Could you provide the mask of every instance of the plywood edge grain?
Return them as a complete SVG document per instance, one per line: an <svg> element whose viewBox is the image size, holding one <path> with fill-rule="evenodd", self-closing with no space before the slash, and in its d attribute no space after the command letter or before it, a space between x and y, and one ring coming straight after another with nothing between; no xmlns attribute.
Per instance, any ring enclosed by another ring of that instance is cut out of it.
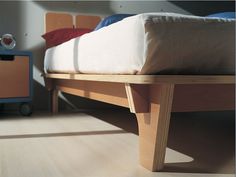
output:
<svg viewBox="0 0 236 177"><path fill-rule="evenodd" d="M233 75L113 75L91 74L54 74L49 73L51 74L44 74L44 77L48 78L57 79L65 79L80 80L91 81L112 82L124 83L139 84L160 84L164 83L181 84L234 84L235 82L235 76Z"/></svg>

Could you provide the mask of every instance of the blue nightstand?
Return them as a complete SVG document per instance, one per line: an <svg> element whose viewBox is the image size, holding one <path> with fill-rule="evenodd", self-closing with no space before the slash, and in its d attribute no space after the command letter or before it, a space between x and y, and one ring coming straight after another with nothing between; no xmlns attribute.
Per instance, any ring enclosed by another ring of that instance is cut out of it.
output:
<svg viewBox="0 0 236 177"><path fill-rule="evenodd" d="M21 103L19 109L20 113L23 115L30 115L32 112L32 107L30 103L32 102L33 92L33 64L32 53L27 51L5 50L0 50L0 103Z"/></svg>

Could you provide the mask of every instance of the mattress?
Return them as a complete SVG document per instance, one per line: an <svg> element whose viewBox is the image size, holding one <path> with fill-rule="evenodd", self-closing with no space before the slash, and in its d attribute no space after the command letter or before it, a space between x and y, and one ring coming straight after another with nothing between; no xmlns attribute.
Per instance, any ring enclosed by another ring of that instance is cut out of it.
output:
<svg viewBox="0 0 236 177"><path fill-rule="evenodd" d="M123 20L101 29L71 40L52 48L48 49L45 54L44 67L46 73L56 72L57 73L78 73L101 74L234 74L235 45L234 41L235 37L235 19L212 18L184 15L172 13L145 13L123 19Z"/></svg>

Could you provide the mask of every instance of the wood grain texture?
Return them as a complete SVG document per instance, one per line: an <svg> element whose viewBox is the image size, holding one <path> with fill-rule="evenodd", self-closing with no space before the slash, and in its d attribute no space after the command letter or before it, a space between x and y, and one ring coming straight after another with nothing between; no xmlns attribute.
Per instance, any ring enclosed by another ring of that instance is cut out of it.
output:
<svg viewBox="0 0 236 177"><path fill-rule="evenodd" d="M234 84L235 82L235 76L231 75L178 75L108 75L96 74L98 75L90 74L59 74L51 73L49 74L45 74L45 78L65 79L93 81L114 82L122 83L139 84L160 84L164 83L177 84Z"/></svg>
<svg viewBox="0 0 236 177"><path fill-rule="evenodd" d="M200 84L196 85L176 85L175 88L173 102L172 112L183 112L204 111L217 111L234 110L235 108L235 85L233 84Z"/></svg>
<svg viewBox="0 0 236 177"><path fill-rule="evenodd" d="M174 84L164 84L160 85L150 85L150 113L137 113L136 115L138 122L139 131L140 159L140 163L146 168L152 171L156 171L162 169L164 165L164 161L167 143L168 134L171 111L172 102L174 89Z"/></svg>
<svg viewBox="0 0 236 177"><path fill-rule="evenodd" d="M130 110L130 112L135 113L145 113L149 112L149 85L135 84L125 84L126 92L129 104Z"/></svg>
<svg viewBox="0 0 236 177"><path fill-rule="evenodd" d="M104 102L121 106L125 107L129 107L128 101L126 95L125 88L124 84L117 83L97 82L84 81L68 80L55 80L55 83L56 89L60 90L60 91L79 96Z"/></svg>
<svg viewBox="0 0 236 177"><path fill-rule="evenodd" d="M73 16L69 14L64 13L60 13L48 12L50 13L46 13L45 18L45 32L49 32L57 29L64 28L73 28Z"/></svg>
<svg viewBox="0 0 236 177"><path fill-rule="evenodd" d="M131 75L75 74L64 74L53 73L44 75L45 79L51 81L46 83L47 87L51 90L52 109L53 113L58 111L58 90L63 92L113 104L130 108L131 112L135 112L138 121L139 133L140 155L140 163L146 168L152 171L161 170L164 164L165 153L167 141L171 111L187 111L191 110L200 111L204 108L204 110L220 110L234 106L234 91L233 93L235 78L233 75L182 75ZM63 27L73 27L73 16L66 14L47 13L46 18L46 32ZM84 16L80 15L76 17L76 27L94 29L97 24L100 20L98 17ZM230 92L226 95L224 92ZM212 97L218 97L217 99Z"/></svg>
<svg viewBox="0 0 236 177"><path fill-rule="evenodd" d="M82 81L75 80L71 80L55 79L54 82L56 90L53 90L52 95L53 104L52 106L54 114L57 110L58 104L56 96L58 95L57 90L75 95L97 100L121 106L128 107L135 112L137 112L136 115L138 121L140 142L140 163L146 168L152 171L160 170L163 166L164 162L165 152L168 134L169 121L171 112L172 101L174 88L174 84L164 84L158 85L154 84L149 86L145 85L127 85L125 90L125 84L118 83ZM147 104L148 110L143 111L143 109L141 108L143 101ZM142 98L142 96L147 96L149 99ZM149 112L147 113L137 113L139 112ZM141 96L137 94L143 94Z"/></svg>
<svg viewBox="0 0 236 177"><path fill-rule="evenodd" d="M1 173L1 177L234 177L235 169L235 132L234 125L230 124L234 121L234 114L209 114L212 116L204 116L192 114L188 114L192 120L186 120L188 116L175 116L174 125L175 129L169 136L172 143L178 145L175 149L172 145L167 150L165 159L168 164L163 172L151 173L138 165L138 136L129 130L136 130L136 126L132 120L133 116L129 115L126 110L97 110L93 109L88 113L80 112L68 113L62 112L52 118L51 114L44 112L35 112L29 119L16 114L10 114L5 117L1 116L0 123L0 153L1 161L0 165ZM197 125L192 129L187 127L189 131L183 134L183 130L186 130L186 125L191 125L194 121L198 121ZM200 131L195 129L201 126L201 131L205 133L199 133ZM222 121L225 117L227 121ZM226 136L226 138L219 138Z"/></svg>
<svg viewBox="0 0 236 177"><path fill-rule="evenodd" d="M29 69L30 69L29 61L30 61L28 56L15 56L13 61L6 61L0 60L0 83L1 81L0 88L0 98L10 98L25 97L29 97L30 93L30 73Z"/></svg>
<svg viewBox="0 0 236 177"><path fill-rule="evenodd" d="M80 28L95 29L95 28L101 20L101 17L97 16L85 15L77 15L76 18L76 28Z"/></svg>
<svg viewBox="0 0 236 177"><path fill-rule="evenodd" d="M212 92L212 95L208 95L206 91L211 92L211 89L222 87L217 92L229 93L223 89L231 84L225 84L225 82L234 83L233 76L205 76L208 78L200 77L182 77L174 76L173 78L170 76L144 76L145 79L138 80L138 84L129 84L129 79L133 78L132 75L127 78L123 75L117 75L115 79L109 75L82 75L83 74L76 75L72 74L70 78L64 79L56 79L48 75L44 75L48 78L53 79L54 88L63 92L113 104L130 108L131 112L136 112L136 116L138 121L140 141L140 163L146 168L152 171L161 170L164 164L165 151L168 135L170 114L173 110L186 111L185 106L187 105L191 105L194 100L204 100L201 104L195 105L194 110L197 111L201 111L203 106L207 111L212 103L211 97L218 98L219 96L224 105L225 99L230 99L231 104L234 98L232 94L234 87L232 83L230 87L231 92L229 92L232 95L219 94L216 92ZM148 106L148 113L139 113L144 111L141 104L144 103L144 107ZM174 87L175 82L180 83L175 91ZM221 102L214 102L215 105L219 104L218 108L221 108ZM175 106L172 107L173 97L175 102ZM195 88L196 94L189 88ZM185 103L180 103L185 100L189 101ZM53 76L58 76L57 74L53 74ZM77 78L73 76L82 76ZM146 84L152 81L152 84ZM176 105L180 107L177 110ZM105 82L100 80L108 80ZM181 90L181 85L184 90ZM122 81L124 83L118 83ZM134 78L139 78L135 76ZM169 83L171 81L174 83ZM181 92L186 92L185 94Z"/></svg>

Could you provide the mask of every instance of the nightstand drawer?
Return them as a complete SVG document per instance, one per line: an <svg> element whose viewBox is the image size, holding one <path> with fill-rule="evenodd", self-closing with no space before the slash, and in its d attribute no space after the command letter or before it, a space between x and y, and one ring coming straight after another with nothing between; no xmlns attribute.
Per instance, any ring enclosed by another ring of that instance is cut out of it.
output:
<svg viewBox="0 0 236 177"><path fill-rule="evenodd" d="M10 98L25 97L29 97L30 95L30 60L29 56L10 56L2 57L2 59L0 55L0 98Z"/></svg>

